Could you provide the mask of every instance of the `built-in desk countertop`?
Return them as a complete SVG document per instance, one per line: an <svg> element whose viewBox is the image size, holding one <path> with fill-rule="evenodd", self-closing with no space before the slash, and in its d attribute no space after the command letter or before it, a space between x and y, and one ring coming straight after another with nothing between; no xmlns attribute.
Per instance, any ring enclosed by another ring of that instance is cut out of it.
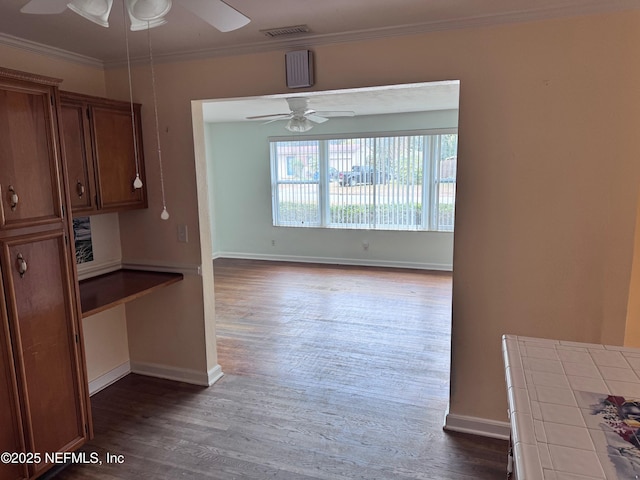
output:
<svg viewBox="0 0 640 480"><path fill-rule="evenodd" d="M503 339L503 357L505 363L515 476L519 480L636 479L640 478L640 371L640 349L522 337L505 335Z"/></svg>
<svg viewBox="0 0 640 480"><path fill-rule="evenodd" d="M89 316L140 297L158 289L175 283L183 279L183 274L125 269L121 269L113 272L79 281L79 286L81 301L81 305L83 317Z"/></svg>

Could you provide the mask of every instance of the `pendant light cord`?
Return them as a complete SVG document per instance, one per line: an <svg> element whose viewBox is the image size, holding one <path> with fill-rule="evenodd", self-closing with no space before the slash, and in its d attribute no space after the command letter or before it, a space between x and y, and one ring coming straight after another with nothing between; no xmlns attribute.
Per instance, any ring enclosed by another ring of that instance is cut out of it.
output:
<svg viewBox="0 0 640 480"><path fill-rule="evenodd" d="M161 148L160 139L158 115L157 97L156 88L156 81L151 40L151 36L150 32L151 28L149 22L147 22L148 43L150 66L152 81L152 90L154 110L155 124L157 146L158 154L161 191L163 207L163 219L168 219L168 214L166 208L166 204L164 183L164 179Z"/></svg>
<svg viewBox="0 0 640 480"><path fill-rule="evenodd" d="M128 79L130 106L130 110L134 150L134 154L136 173L136 177L134 180L134 188L140 188L142 185L139 174L139 161L137 135L135 125L134 108L133 104L132 81L131 68L130 53L128 31L126 21L126 17L125 0L122 1L123 8L123 22L125 34L126 51L127 59Z"/></svg>

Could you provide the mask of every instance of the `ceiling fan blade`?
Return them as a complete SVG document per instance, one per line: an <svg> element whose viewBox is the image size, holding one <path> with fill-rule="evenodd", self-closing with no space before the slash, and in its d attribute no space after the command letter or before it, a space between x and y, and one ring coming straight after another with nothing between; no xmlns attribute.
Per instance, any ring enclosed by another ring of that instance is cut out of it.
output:
<svg viewBox="0 0 640 480"><path fill-rule="evenodd" d="M315 114L309 114L305 115L306 118L311 121L315 123L323 123L329 120L326 118L322 116L317 115L317 113L313 113Z"/></svg>
<svg viewBox="0 0 640 480"><path fill-rule="evenodd" d="M351 111L317 111L316 114L327 117L350 117L355 116L355 112Z"/></svg>
<svg viewBox="0 0 640 480"><path fill-rule="evenodd" d="M290 115L285 116L287 117L274 118L265 122L263 122L263 125L269 124L277 121L286 120L287 120L293 117Z"/></svg>
<svg viewBox="0 0 640 480"><path fill-rule="evenodd" d="M285 117L289 117L292 115L290 114L283 113L281 114L272 114L264 115L252 116L246 117L246 119L251 120L258 119L262 119L274 117L281 117L281 118ZM275 118L275 120L281 119L279 118Z"/></svg>
<svg viewBox="0 0 640 480"><path fill-rule="evenodd" d="M69 0L31 0L20 9L21 13L34 14L55 14L62 13L67 8L67 4Z"/></svg>
<svg viewBox="0 0 640 480"><path fill-rule="evenodd" d="M221 32L226 32L238 29L249 23L250 19L246 16L234 8L220 0L180 0L181 5L213 26Z"/></svg>

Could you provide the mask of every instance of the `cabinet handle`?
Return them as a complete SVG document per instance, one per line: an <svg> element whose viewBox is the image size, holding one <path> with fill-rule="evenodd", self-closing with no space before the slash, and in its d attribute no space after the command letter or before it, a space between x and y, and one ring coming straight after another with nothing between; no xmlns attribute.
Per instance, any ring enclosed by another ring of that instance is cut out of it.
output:
<svg viewBox="0 0 640 480"><path fill-rule="evenodd" d="M83 196L85 192L85 188L83 184L79 181L78 180L76 187L78 197L82 197Z"/></svg>
<svg viewBox="0 0 640 480"><path fill-rule="evenodd" d="M23 258L22 254L19 253L17 256L17 260L16 262L17 268L21 278L23 277L26 272L28 268L27 261Z"/></svg>
<svg viewBox="0 0 640 480"><path fill-rule="evenodd" d="M13 186L9 185L8 188L9 193L10 191L10 197L9 195L11 210L15 211L17 207L19 199L17 194Z"/></svg>

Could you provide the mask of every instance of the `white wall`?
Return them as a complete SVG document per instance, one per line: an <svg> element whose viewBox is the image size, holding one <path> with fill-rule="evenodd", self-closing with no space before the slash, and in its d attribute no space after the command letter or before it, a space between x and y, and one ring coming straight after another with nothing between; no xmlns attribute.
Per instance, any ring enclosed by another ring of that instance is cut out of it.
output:
<svg viewBox="0 0 640 480"><path fill-rule="evenodd" d="M408 232L278 227L272 226L270 170L268 137L292 135L283 128L284 122L265 124L259 122L209 123L206 130L209 189L213 215L212 227L213 257L232 257L351 264L380 265L447 270L452 269L453 249L453 232ZM335 118L321 125L317 125L308 134L353 133L368 133L380 131L400 131L457 127L457 110L386 115L348 118ZM362 244L366 240L370 247L365 251Z"/></svg>

